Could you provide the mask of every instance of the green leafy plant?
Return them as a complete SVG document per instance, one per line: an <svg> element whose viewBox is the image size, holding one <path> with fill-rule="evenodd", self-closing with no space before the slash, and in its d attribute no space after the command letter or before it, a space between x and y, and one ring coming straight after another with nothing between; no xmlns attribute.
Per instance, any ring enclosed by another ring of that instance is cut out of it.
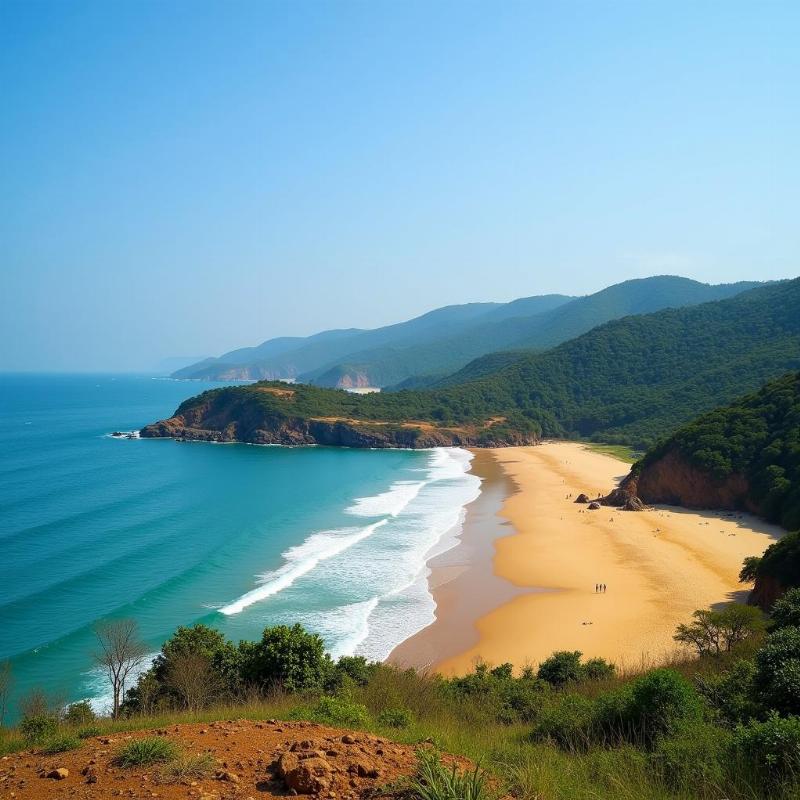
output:
<svg viewBox="0 0 800 800"><path fill-rule="evenodd" d="M326 724L343 727L364 727L370 718L366 707L361 704L355 703L346 698L334 697L323 697L311 711L311 717L316 721Z"/></svg>
<svg viewBox="0 0 800 800"><path fill-rule="evenodd" d="M429 750L421 750L417 752L418 762L417 771L408 784L411 796L415 800L488 800L492 796L489 790L485 772L478 765L471 771L461 771L454 765L449 769L443 765L437 752Z"/></svg>
<svg viewBox="0 0 800 800"><path fill-rule="evenodd" d="M25 739L32 743L40 742L56 733L58 726L58 722L54 715L47 714L25 717L19 725L20 732Z"/></svg>
<svg viewBox="0 0 800 800"><path fill-rule="evenodd" d="M410 727L413 722L413 716L409 710L404 708L389 708L380 713L377 720L378 724L387 727L400 729Z"/></svg>

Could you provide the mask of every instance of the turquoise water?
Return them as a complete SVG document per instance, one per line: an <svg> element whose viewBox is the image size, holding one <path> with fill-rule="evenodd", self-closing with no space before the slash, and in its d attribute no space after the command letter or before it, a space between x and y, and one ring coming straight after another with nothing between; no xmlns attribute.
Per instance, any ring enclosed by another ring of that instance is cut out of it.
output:
<svg viewBox="0 0 800 800"><path fill-rule="evenodd" d="M17 696L37 686L66 701L90 696L103 704L106 688L92 665L93 624L103 617L134 617L154 652L177 625L201 621L217 626L232 638L257 638L267 624L299 621L321 634L333 655L356 652L382 659L399 642L433 620L433 603L427 591L425 558L452 545L466 504L477 496L479 480L466 473L470 455L460 450L415 451L264 447L110 438L113 430L132 430L171 413L181 401L211 385L160 380L144 376L0 375L0 660L11 659Z"/></svg>

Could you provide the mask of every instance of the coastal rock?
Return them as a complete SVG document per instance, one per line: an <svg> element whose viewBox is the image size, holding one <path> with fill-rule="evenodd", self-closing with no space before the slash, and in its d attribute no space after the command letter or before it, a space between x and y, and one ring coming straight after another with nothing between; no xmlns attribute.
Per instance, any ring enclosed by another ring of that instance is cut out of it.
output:
<svg viewBox="0 0 800 800"><path fill-rule="evenodd" d="M589 503L589 497L585 493L581 493L575 498L574 502L577 503L584 504Z"/></svg>
<svg viewBox="0 0 800 800"><path fill-rule="evenodd" d="M641 499L636 496L632 496L627 499L625 503L622 507L624 511L641 511L645 510L645 506Z"/></svg>
<svg viewBox="0 0 800 800"><path fill-rule="evenodd" d="M502 427L495 433L499 420L491 419L480 425L468 427L448 427L428 421L385 421L329 417L301 416L292 406L295 391L289 388L255 384L247 395L208 392L182 404L172 417L145 426L138 434L144 438L172 438L180 441L243 442L254 444L295 446L316 445L370 448L496 447L538 444L539 437L530 431L525 433ZM286 403L286 411L278 415L258 402L258 391L276 402Z"/></svg>
<svg viewBox="0 0 800 800"><path fill-rule="evenodd" d="M600 502L594 501L590 503L589 502L588 509L591 510L597 510L601 508Z"/></svg>

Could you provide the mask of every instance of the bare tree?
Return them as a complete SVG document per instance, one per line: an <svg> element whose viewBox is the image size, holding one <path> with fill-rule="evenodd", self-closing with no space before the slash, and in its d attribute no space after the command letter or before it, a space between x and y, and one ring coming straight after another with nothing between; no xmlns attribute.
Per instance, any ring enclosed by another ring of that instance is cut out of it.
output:
<svg viewBox="0 0 800 800"><path fill-rule="evenodd" d="M182 700L187 710L196 711L208 705L220 694L221 687L219 679L208 658L200 653L186 652L177 654L171 658L166 677L166 683Z"/></svg>
<svg viewBox="0 0 800 800"><path fill-rule="evenodd" d="M95 662L106 671L111 684L113 696L112 718L118 718L127 680L144 662L149 650L139 637L137 623L129 618L102 622L95 629L100 648L95 655Z"/></svg>
<svg viewBox="0 0 800 800"><path fill-rule="evenodd" d="M0 727L3 726L13 679L10 661L5 661L0 664Z"/></svg>

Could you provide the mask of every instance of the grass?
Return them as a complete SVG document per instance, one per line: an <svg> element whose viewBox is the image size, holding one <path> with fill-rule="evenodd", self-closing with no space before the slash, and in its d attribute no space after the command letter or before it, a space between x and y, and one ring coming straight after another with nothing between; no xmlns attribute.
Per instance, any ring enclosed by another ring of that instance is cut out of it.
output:
<svg viewBox="0 0 800 800"><path fill-rule="evenodd" d="M199 779L207 777L218 765L212 754L206 753L179 756L166 763L158 770L156 778L159 783L178 783L192 778Z"/></svg>
<svg viewBox="0 0 800 800"><path fill-rule="evenodd" d="M153 736L128 742L119 749L114 760L117 765L124 767L144 766L172 761L178 757L178 748L174 743L163 737Z"/></svg>
<svg viewBox="0 0 800 800"><path fill-rule="evenodd" d="M45 754L54 754L76 749L80 747L82 743L81 739L77 736L68 732L63 732L55 735L44 742L41 748L41 752Z"/></svg>
<svg viewBox="0 0 800 800"><path fill-rule="evenodd" d="M589 450L611 456L628 464L632 464L643 456L643 452L636 450L629 446L588 442L583 442Z"/></svg>
<svg viewBox="0 0 800 800"><path fill-rule="evenodd" d="M534 722L498 722L497 708L479 696L466 698L447 695L437 677L408 671L379 670L366 686L354 686L333 702L320 703L320 697L276 694L239 705L222 705L197 712L178 711L115 721L102 719L91 726L92 735L107 735L193 723L203 724L221 720L305 719L315 721L350 718L343 727L362 729L411 746L430 740L443 751L463 756L485 767L490 786L522 800L681 800L760 800L764 797L748 787L747 775L738 785L723 787L667 784L646 752L629 746L607 747L592 745L579 752L560 749L552 744L530 741ZM160 763L157 780L166 783L201 777L214 767L211 759L182 753L163 736L131 741L117 755L118 763L130 766ZM747 657L756 645L751 642L729 657L693 659L676 655L669 665L689 679L720 670L739 657ZM643 662L610 679L578 685L573 690L591 699L624 683L633 675L655 665ZM31 746L12 731L0 729L0 755ZM80 736L81 728L66 731Z"/></svg>

